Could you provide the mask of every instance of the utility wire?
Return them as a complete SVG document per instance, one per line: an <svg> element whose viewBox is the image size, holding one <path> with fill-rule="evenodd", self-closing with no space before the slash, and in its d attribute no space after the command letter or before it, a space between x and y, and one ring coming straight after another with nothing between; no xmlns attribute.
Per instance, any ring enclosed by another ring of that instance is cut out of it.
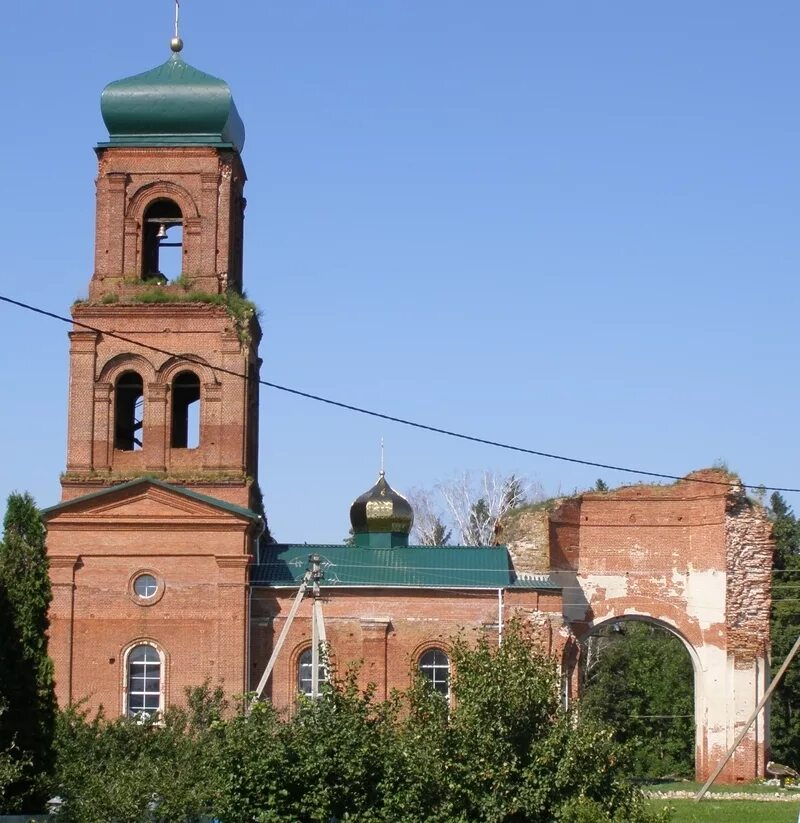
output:
<svg viewBox="0 0 800 823"><path fill-rule="evenodd" d="M501 449L558 461L642 476L678 481L686 479L678 475L638 469L552 453L479 437L387 414L335 400L308 392L259 379L258 383L266 387L349 411L453 438ZM34 313L88 330L154 352L196 364L201 362L190 355L180 354L132 339L114 332L102 330L90 325L5 296L0 294L0 301ZM800 493L800 488L794 488L740 483L742 488L790 493ZM219 366L213 366L203 363L214 371L247 380L249 375ZM692 482L728 486L732 483L702 478L694 478Z"/></svg>

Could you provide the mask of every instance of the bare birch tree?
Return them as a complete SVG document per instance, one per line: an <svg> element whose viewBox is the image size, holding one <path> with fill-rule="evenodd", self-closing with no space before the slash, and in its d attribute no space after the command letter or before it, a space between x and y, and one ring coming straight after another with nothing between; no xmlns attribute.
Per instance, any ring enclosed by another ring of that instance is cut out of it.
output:
<svg viewBox="0 0 800 823"><path fill-rule="evenodd" d="M503 476L486 470L478 481L474 481L469 474L465 473L449 483L441 484L437 487L446 503L455 528L459 535L463 545L490 546L495 544L495 534L498 521L511 510L522 505L528 500L532 490L531 485L514 475Z"/></svg>
<svg viewBox="0 0 800 823"><path fill-rule="evenodd" d="M443 546L449 543L451 535L451 530L445 523L443 513L437 509L433 501L431 493L421 489L412 489L407 496L414 511L414 525L412 531L412 539L417 545L430 546Z"/></svg>

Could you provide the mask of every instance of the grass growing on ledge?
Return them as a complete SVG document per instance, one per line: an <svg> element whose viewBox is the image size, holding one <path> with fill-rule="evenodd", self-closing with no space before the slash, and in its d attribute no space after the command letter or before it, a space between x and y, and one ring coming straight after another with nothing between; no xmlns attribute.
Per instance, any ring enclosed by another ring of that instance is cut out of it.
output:
<svg viewBox="0 0 800 823"><path fill-rule="evenodd" d="M244 295L234 291L229 291L222 294L214 294L199 290L178 290L155 287L128 298L130 302L147 304L160 303L200 303L219 306L225 309L234 322L241 342L246 345L250 340L250 321L259 314L256 305Z"/></svg>
<svg viewBox="0 0 800 823"><path fill-rule="evenodd" d="M98 471L78 472L65 472L61 474L61 481L72 482L102 481L104 485L113 485L137 479L154 479L166 482L199 484L206 483L210 484L227 483L252 483L252 478L240 472L223 471L183 470L166 471L162 472L154 471L133 471L127 472L102 472Z"/></svg>
<svg viewBox="0 0 800 823"><path fill-rule="evenodd" d="M243 345L248 345L251 336L250 327L251 320L260 316L257 306L243 294L231 290L221 294L192 289L188 278L183 276L172 283L161 285L161 281L153 279L144 282L145 289L137 293L121 296L113 292L105 294L99 301L100 305L129 304L182 304L193 303L219 306L226 311L233 321L239 338ZM90 305L90 300L76 300L73 305Z"/></svg>

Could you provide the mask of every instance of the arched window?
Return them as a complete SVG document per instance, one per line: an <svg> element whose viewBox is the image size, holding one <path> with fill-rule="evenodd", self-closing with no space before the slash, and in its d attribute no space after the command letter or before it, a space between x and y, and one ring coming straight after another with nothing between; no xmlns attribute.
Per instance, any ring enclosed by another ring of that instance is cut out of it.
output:
<svg viewBox="0 0 800 823"><path fill-rule="evenodd" d="M178 374L172 384L172 413L171 444L172 448L195 448L199 446L200 434L200 380L193 372L183 371Z"/></svg>
<svg viewBox="0 0 800 823"><path fill-rule="evenodd" d="M303 694L310 696L312 695L312 648L307 648L300 656L298 660L297 683L298 691ZM318 666L319 684L327 683L328 675L327 668L320 655L320 661Z"/></svg>
<svg viewBox="0 0 800 823"><path fill-rule="evenodd" d="M431 687L446 697L449 697L450 663L447 654L442 650L438 648L432 648L427 651L420 657L419 664L420 673L430 682Z"/></svg>
<svg viewBox="0 0 800 823"><path fill-rule="evenodd" d="M182 274L183 238L183 222L181 210L177 204L170 200L161 199L153 202L145 212L143 226L142 278L176 279Z"/></svg>
<svg viewBox="0 0 800 823"><path fill-rule="evenodd" d="M162 664L161 657L157 649L149 644L143 644L135 647L129 653L127 663L127 715L134 717L148 717L162 709Z"/></svg>
<svg viewBox="0 0 800 823"><path fill-rule="evenodd" d="M143 404L143 382L141 376L133 371L125 371L117 380L115 389L114 444L115 449L126 451L141 450L143 442L142 436Z"/></svg>

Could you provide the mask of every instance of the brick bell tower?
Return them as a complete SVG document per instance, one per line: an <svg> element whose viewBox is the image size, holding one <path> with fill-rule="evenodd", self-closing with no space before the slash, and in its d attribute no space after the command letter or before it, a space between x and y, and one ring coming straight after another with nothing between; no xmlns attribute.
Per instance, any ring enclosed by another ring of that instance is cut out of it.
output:
<svg viewBox="0 0 800 823"><path fill-rule="evenodd" d="M184 687L209 681L223 684L231 694L244 691L248 643L247 590L249 565L265 527L257 481L259 325L254 308L241 292L245 170L241 158L245 132L227 83L191 67L180 55L182 43L176 36L168 62L147 72L109 84L101 95L101 110L110 138L97 146L95 263L87 300L74 304L70 346L67 462L60 503L45 511L52 584L50 651L55 663L58 700L64 705L82 698L113 713L151 712L182 700Z"/></svg>
<svg viewBox="0 0 800 823"><path fill-rule="evenodd" d="M242 296L242 256L245 170L240 156L245 131L226 83L192 68L177 54L154 70L110 84L102 93L101 108L110 139L98 145L95 269L89 285L89 301L73 306L73 319L98 331L77 327L71 333L67 466L62 482L64 500L145 474L213 495L242 506L258 505L257 474L258 343L261 333L252 305Z"/></svg>

